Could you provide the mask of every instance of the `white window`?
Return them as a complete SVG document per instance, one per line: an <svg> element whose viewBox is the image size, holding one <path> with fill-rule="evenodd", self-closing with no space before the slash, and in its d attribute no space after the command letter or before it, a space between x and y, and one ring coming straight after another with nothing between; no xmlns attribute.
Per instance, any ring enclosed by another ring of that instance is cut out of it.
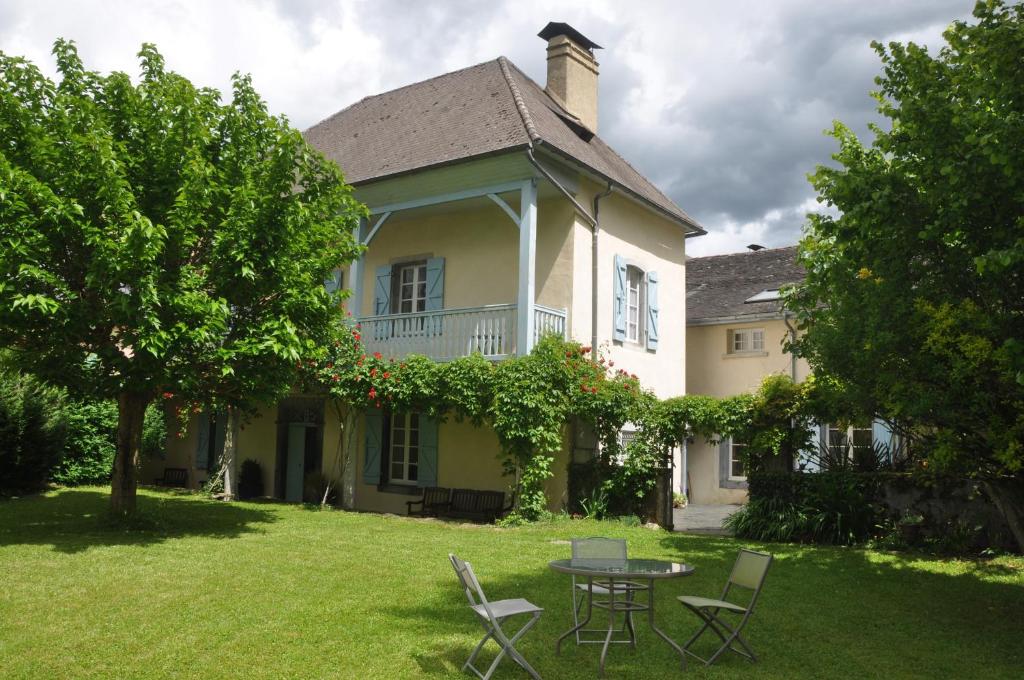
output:
<svg viewBox="0 0 1024 680"><path fill-rule="evenodd" d="M393 301L393 308L392 313L398 313L405 314L425 311L427 294L427 268L424 262L398 265L395 272L396 288L395 293L392 297Z"/></svg>
<svg viewBox="0 0 1024 680"><path fill-rule="evenodd" d="M729 444L728 478L732 481L745 481L747 479L743 461L743 454L745 450L746 444L734 440L730 437Z"/></svg>
<svg viewBox="0 0 1024 680"><path fill-rule="evenodd" d="M626 315L626 340L632 342L639 343L643 341L645 309L645 279L644 272L635 266L627 266Z"/></svg>
<svg viewBox="0 0 1024 680"><path fill-rule="evenodd" d="M763 328L748 328L744 329L728 329L728 353L732 354L762 352L764 351L765 345L764 341L765 331Z"/></svg>
<svg viewBox="0 0 1024 680"><path fill-rule="evenodd" d="M873 450L874 442L872 425L870 423L853 425L848 427L841 427L835 424L828 424L827 429L827 444L836 453L846 452L852 457L858 453L869 453Z"/></svg>
<svg viewBox="0 0 1024 680"><path fill-rule="evenodd" d="M391 418L390 441L390 468L389 481L393 483L415 485L418 479L419 451L419 418L417 414L407 413L403 414L393 414Z"/></svg>

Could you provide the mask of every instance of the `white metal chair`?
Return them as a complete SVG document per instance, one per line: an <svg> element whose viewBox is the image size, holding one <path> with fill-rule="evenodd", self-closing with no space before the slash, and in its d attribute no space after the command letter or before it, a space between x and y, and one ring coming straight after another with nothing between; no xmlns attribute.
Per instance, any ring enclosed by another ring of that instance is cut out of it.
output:
<svg viewBox="0 0 1024 680"><path fill-rule="evenodd" d="M613 564L618 561L623 562L627 559L627 542L623 539L614 539L602 537L572 538L572 558L574 563L590 561L599 566ZM573 575L572 580L573 609L574 625L579 626L579 616L583 605L587 600L591 588L594 595L605 597L610 596L611 584L607 581L594 581L592 586ZM585 629L576 630L575 635L577 644L604 644L608 629ZM635 646L636 637L631 612L626 610L622 627L618 629L618 633L628 633L628 639L614 639L611 643L627 643ZM625 593L628 600L632 600L634 592L647 590L648 585L629 581L617 581L614 585L615 593ZM581 633L599 633L601 638L590 640L581 637Z"/></svg>
<svg viewBox="0 0 1024 680"><path fill-rule="evenodd" d="M464 671L469 670L482 680L488 680L504 656L508 656L537 680L541 677L514 647L515 643L531 628L537 623L543 610L524 599L508 599L492 602L488 601L470 565L453 554L449 554L450 561L469 601L469 605L476 615L485 631L485 635L476 646L463 667ZM485 673L476 668L473 663L481 649L489 639L494 639L501 649ZM521 614L532 614L531 618L511 638L504 632L502 625L506 619Z"/></svg>
<svg viewBox="0 0 1024 680"><path fill-rule="evenodd" d="M757 657L740 634L750 617L761 590L765 577L773 559L772 555L741 548L720 599L714 599L692 596L681 596L677 598L682 604L700 618L705 624L682 646L687 653L708 665L712 664L724 651L732 651L753 662L757 662ZM709 628L722 640L722 646L710 657L706 660L688 650ZM733 586L752 591L749 601L743 606L726 600ZM732 627L719 616L723 612L740 616L740 620ZM742 650L734 647L734 643L738 643Z"/></svg>

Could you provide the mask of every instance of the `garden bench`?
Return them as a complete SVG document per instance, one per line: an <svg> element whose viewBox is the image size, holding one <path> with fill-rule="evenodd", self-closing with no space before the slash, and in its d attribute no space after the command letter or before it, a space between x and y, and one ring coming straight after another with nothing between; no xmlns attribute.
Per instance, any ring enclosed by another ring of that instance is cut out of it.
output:
<svg viewBox="0 0 1024 680"><path fill-rule="evenodd" d="M165 468L163 476L154 480L154 484L159 486L176 487L188 487L188 470L184 468Z"/></svg>
<svg viewBox="0 0 1024 680"><path fill-rule="evenodd" d="M439 516L470 519L485 522L491 522L512 509L511 500L507 507L504 502L505 494L500 491L491 491L468 489L450 489L442 487L425 487L421 499L407 502L408 515ZM418 505L420 510L412 509Z"/></svg>
<svg viewBox="0 0 1024 680"><path fill-rule="evenodd" d="M445 510L450 503L451 489L442 487L423 487L423 495L420 499L407 502L407 514L411 516L413 515L426 516L436 516ZM419 505L420 509L417 511L412 510L414 505Z"/></svg>

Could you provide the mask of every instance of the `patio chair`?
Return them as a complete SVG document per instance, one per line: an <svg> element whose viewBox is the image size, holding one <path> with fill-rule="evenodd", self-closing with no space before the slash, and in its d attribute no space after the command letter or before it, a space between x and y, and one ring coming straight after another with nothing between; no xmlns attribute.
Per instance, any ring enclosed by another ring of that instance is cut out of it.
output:
<svg viewBox="0 0 1024 680"><path fill-rule="evenodd" d="M524 599L508 599L492 602L488 601L470 565L453 554L449 554L449 559L464 590L470 607L477 616L486 634L475 647L462 669L471 671L482 680L489 679L503 657L507 655L537 680L541 677L514 647L515 643L531 628L536 624L543 610ZM488 639L493 639L502 648L484 674L472 664ZM510 638L501 627L508 618L521 614L530 614L531 618Z"/></svg>
<svg viewBox="0 0 1024 680"><path fill-rule="evenodd" d="M623 539L614 539L602 537L572 538L572 558L574 562L594 562L598 567L627 559L627 542ZM572 579L572 590L574 626L579 626L579 615L583 605L587 600L589 587L586 580L579 579L574 575ZM576 644L604 644L608 629L585 628L575 631ZM631 601L635 592L647 590L647 585L630 581L621 581L614 584L615 594L624 593L627 599ZM632 612L627 611L622 626L617 632L628 634L628 639L614 639L611 643L629 643L635 647L635 630L632 619ZM593 594L608 597L611 593L611 583L606 580L594 580L592 588ZM600 639L589 640L581 637L581 633L600 633Z"/></svg>
<svg viewBox="0 0 1024 680"><path fill-rule="evenodd" d="M757 657L740 634L751 615L773 557L769 554L741 548L720 599L714 599L692 596L678 596L678 600L705 623L682 647L687 653L709 666L725 651L732 651L756 663ZM706 660L688 650L708 629L712 630L722 642L722 646ZM745 606L728 602L727 598L733 586L751 591L750 599ZM719 616L723 612L741 616L738 622L732 627ZM738 643L742 650L734 647Z"/></svg>

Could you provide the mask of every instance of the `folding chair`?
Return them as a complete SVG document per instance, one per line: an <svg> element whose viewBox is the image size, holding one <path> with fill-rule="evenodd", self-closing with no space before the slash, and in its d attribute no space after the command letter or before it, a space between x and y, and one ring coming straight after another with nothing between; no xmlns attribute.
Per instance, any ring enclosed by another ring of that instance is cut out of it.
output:
<svg viewBox="0 0 1024 680"><path fill-rule="evenodd" d="M482 680L488 680L491 676L501 660L506 654L537 680L542 678L513 646L531 628L536 624L543 610L524 599L508 599L492 602L488 601L470 565L453 554L449 554L449 559L464 590L471 608L477 616L486 634L475 647L462 669L471 671ZM478 654L489 639L494 639L501 649L485 673L481 673L473 664ZM509 638L501 627L505 620L520 614L532 614L531 619Z"/></svg>
<svg viewBox="0 0 1024 680"><path fill-rule="evenodd" d="M760 592L769 567L773 559L772 555L741 548L720 599L714 599L692 596L679 596L677 599L705 623L700 630L683 645L683 649L689 654L708 665L712 664L724 651L732 651L754 662L758 661L756 655L739 634L750 617ZM723 644L713 655L706 660L688 650L709 627L719 638ZM747 605L743 606L729 602L727 598L733 586L750 590L752 594ZM734 628L720 618L719 613L724 612L742 616ZM737 643L742 647L742 651L734 647L733 643Z"/></svg>
<svg viewBox="0 0 1024 680"><path fill-rule="evenodd" d="M616 562L624 562L627 558L627 542L623 539L614 539L602 537L572 538L572 558L574 562L592 562L596 565L605 565ZM593 595L610 596L611 583L607 581L594 581L591 587L586 581L580 582L574 574L572 578L572 587L574 626L579 626L579 614L588 597L588 591L592 588ZM577 630L575 634L577 644L604 644L608 629L598 629L590 628ZM628 639L615 639L611 643L629 643L635 647L636 635L632 620L632 612L626 611L622 627L616 632L628 634ZM635 592L647 590L648 585L629 581L619 581L614 584L615 593L626 593L627 599L631 601ZM590 640L581 638L581 633L600 633L599 639Z"/></svg>

